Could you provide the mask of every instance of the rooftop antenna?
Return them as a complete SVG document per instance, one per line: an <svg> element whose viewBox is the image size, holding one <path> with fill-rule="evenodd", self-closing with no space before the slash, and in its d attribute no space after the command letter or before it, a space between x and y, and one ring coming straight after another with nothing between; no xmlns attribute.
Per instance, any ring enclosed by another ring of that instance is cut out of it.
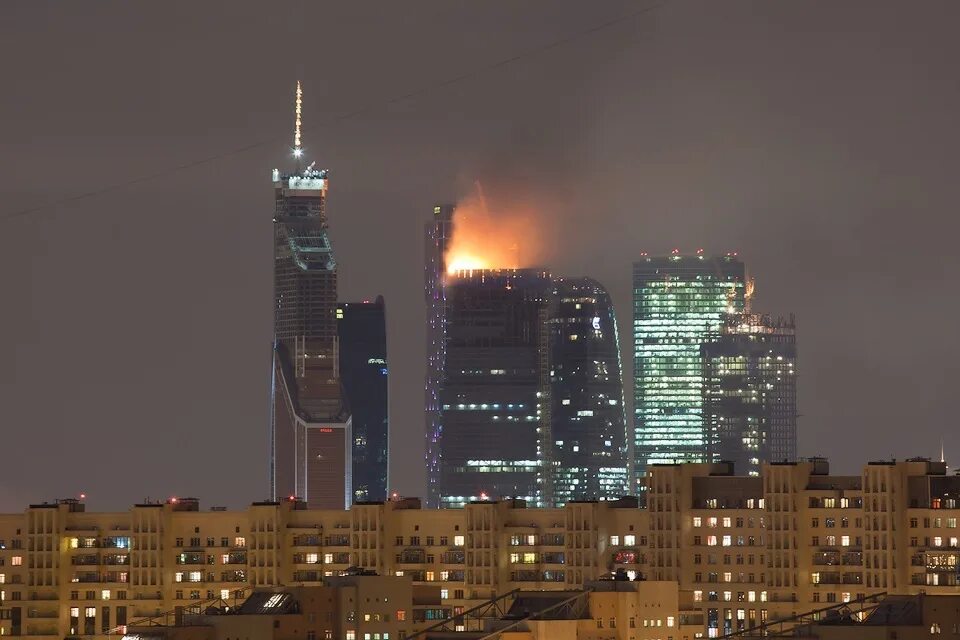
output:
<svg viewBox="0 0 960 640"><path fill-rule="evenodd" d="M295 120L294 143L293 154L297 161L297 168L300 169L300 159L303 155L303 151L301 141L302 89L300 81L298 79L296 89L295 112Z"/></svg>
<svg viewBox="0 0 960 640"><path fill-rule="evenodd" d="M941 463L945 463L944 447L944 443L942 437L941 439L941 444L940 461Z"/></svg>

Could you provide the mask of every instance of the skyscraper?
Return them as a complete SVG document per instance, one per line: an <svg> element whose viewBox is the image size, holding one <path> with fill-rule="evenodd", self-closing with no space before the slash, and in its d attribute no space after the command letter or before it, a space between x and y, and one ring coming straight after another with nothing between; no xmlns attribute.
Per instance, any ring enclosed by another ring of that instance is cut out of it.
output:
<svg viewBox="0 0 960 640"><path fill-rule="evenodd" d="M713 459L733 462L738 473L746 475L759 475L762 462L795 462L797 453L796 360L796 341L794 320L774 319L767 315L745 313L727 315L714 338L702 346L704 367L703 410L705 427L710 435L710 451Z"/></svg>
<svg viewBox="0 0 960 640"><path fill-rule="evenodd" d="M438 472L429 484L431 505L452 507L488 497L515 496L537 504L552 503L545 465L550 440L546 401L549 396L549 359L548 302L550 274L532 269L474 270L451 275L445 286L445 356L442 381L438 391L440 429L436 441Z"/></svg>
<svg viewBox="0 0 960 640"><path fill-rule="evenodd" d="M743 263L733 254L720 257L707 257L701 253L685 257L675 252L667 257L645 257L633 265L634 373L635 422L634 427L634 470L638 491L643 485L643 475L648 464L705 460L709 440L703 424L703 383L704 375L700 346L718 331L724 314L743 312L745 297L745 271Z"/></svg>
<svg viewBox="0 0 960 640"><path fill-rule="evenodd" d="M575 499L616 499L630 492L628 460L628 437L624 411L620 348L616 322L610 297L602 285L588 278L555 280L550 321L551 354L550 422L551 426L554 500L558 506Z"/></svg>
<svg viewBox="0 0 960 640"><path fill-rule="evenodd" d="M353 441L352 463L353 501L382 501L387 499L389 427L388 418L388 376L385 309L383 297L379 295L374 302L340 303L337 308L337 324L339 340L339 362L341 377L350 409Z"/></svg>
<svg viewBox="0 0 960 640"><path fill-rule="evenodd" d="M426 339L427 358L426 365L425 395L427 492L431 504L437 507L439 499L440 463L440 439L442 435L441 410L439 396L444 374L446 347L446 296L444 286L446 275L446 259L447 243L451 236L454 207L450 205L434 206L432 219L425 224L425 297L427 308Z"/></svg>
<svg viewBox="0 0 960 640"><path fill-rule="evenodd" d="M301 90L298 82L297 89L294 152L298 169L289 173L273 170L275 199L274 226L274 331L271 391L270 466L271 493L273 497L295 495L307 501L311 507L328 508L350 505L352 496L351 479L351 425L348 411L342 399L339 369L336 317L337 293L337 266L328 234L325 206L328 183L328 170L314 168L314 164L301 168L303 152L300 139L301 107Z"/></svg>

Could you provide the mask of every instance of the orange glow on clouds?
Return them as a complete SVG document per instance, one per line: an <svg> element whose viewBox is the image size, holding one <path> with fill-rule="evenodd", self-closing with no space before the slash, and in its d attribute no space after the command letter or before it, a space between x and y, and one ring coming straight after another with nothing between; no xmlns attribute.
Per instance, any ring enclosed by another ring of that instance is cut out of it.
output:
<svg viewBox="0 0 960 640"><path fill-rule="evenodd" d="M541 257L541 242L538 233L537 215L532 207L520 204L515 204L505 208L488 207L482 191L458 203L453 216L452 235L447 248L446 260L448 275L463 271L486 269L513 269L533 266Z"/></svg>

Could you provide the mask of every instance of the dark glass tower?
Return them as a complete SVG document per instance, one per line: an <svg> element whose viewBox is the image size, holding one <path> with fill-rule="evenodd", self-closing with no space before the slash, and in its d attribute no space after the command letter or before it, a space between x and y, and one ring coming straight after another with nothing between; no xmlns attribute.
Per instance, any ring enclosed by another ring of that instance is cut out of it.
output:
<svg viewBox="0 0 960 640"><path fill-rule="evenodd" d="M296 495L318 508L343 508L351 503L351 441L349 412L342 399L339 369L336 317L337 293L337 266L328 234L325 206L328 183L327 171L310 165L305 169L299 168L303 151L300 145L300 87L298 83L294 155L297 159L297 170L287 174L274 169L272 179L275 194L274 227L274 331L271 391L270 466L271 493L273 497Z"/></svg>
<svg viewBox="0 0 960 640"><path fill-rule="evenodd" d="M739 474L759 475L761 463L795 461L797 453L796 362L796 338L794 320L773 320L770 316L757 314L732 314L726 318L717 335L702 346L704 369L703 407L705 429L710 435L712 459L733 462Z"/></svg>
<svg viewBox="0 0 960 640"><path fill-rule="evenodd" d="M435 440L439 470L437 481L431 483L431 504L452 508L487 497L515 496L537 504L551 504L545 468L549 438L549 356L548 303L550 276L546 272L528 269L511 270L478 270L451 275L445 287L445 357L439 393L439 437Z"/></svg>
<svg viewBox="0 0 960 640"><path fill-rule="evenodd" d="M551 426L554 500L557 506L579 499L616 499L630 492L628 460L628 438L624 411L620 348L616 322L610 297L602 285L588 278L574 279L563 278L555 281L550 322L551 354L550 422Z"/></svg>
<svg viewBox="0 0 960 640"><path fill-rule="evenodd" d="M389 434L388 415L388 376L385 311L383 296L378 296L374 302L340 303L337 309L340 372L351 415L353 443L353 501L383 501L387 499Z"/></svg>
<svg viewBox="0 0 960 640"><path fill-rule="evenodd" d="M633 265L634 373L635 422L634 427L634 473L638 491L642 489L646 467L650 464L705 460L709 441L703 422L703 365L700 346L718 332L725 313L741 313L744 309L745 268L733 254L722 257L682 256L676 253L667 257L646 257Z"/></svg>
<svg viewBox="0 0 960 640"><path fill-rule="evenodd" d="M443 381L446 349L446 296L444 286L446 275L445 255L448 241L451 236L454 207L450 205L434 206L432 219L425 225L425 298L427 307L426 340L427 359L426 363L425 394L427 493L429 505L435 506L439 505L440 453L439 443L442 435L441 410L439 395Z"/></svg>

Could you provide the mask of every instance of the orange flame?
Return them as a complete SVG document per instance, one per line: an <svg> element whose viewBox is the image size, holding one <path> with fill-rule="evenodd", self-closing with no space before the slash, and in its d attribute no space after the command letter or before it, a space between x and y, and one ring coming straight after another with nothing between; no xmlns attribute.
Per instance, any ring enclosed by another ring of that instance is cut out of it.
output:
<svg viewBox="0 0 960 640"><path fill-rule="evenodd" d="M513 205L507 210L496 209L491 212L482 193L479 189L477 193L460 201L456 206L452 223L453 228L446 255L447 274L480 269L514 269L531 266L540 258L541 250L537 227L535 211L523 205Z"/></svg>

